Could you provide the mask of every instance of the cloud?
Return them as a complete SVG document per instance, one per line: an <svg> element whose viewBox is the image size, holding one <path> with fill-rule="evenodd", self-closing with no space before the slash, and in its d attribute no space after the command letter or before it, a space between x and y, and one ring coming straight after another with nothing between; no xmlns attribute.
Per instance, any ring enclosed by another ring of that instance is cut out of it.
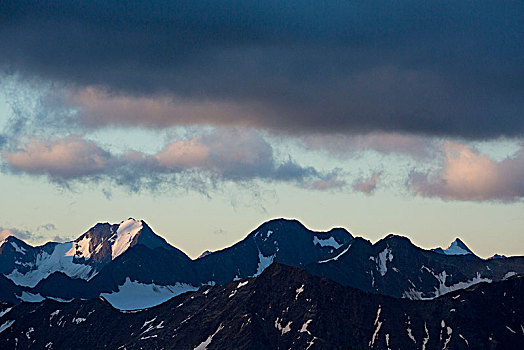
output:
<svg viewBox="0 0 524 350"><path fill-rule="evenodd" d="M62 243L66 242L70 242L71 241L75 239L72 237L64 237L57 235L56 235L50 240L53 242Z"/></svg>
<svg viewBox="0 0 524 350"><path fill-rule="evenodd" d="M44 175L56 183L67 185L77 182L93 182L108 180L118 185L126 187L132 191L139 191L145 188L153 190L160 188L180 187L204 192L221 181L230 181L239 183L259 180L267 182L273 181L294 183L302 187L311 182L333 180L334 173L324 173L312 167L300 165L290 158L279 161L275 156L273 148L259 132L243 129L216 129L210 132L172 141L166 144L164 148L155 154L148 154L131 149L121 154L114 154L103 149L94 142L77 135L47 140L41 140L31 137L24 143L18 144L16 148L3 150L4 170L38 176Z"/></svg>
<svg viewBox="0 0 524 350"><path fill-rule="evenodd" d="M409 186L414 193L426 197L439 197L445 200L476 201L494 200L507 202L520 201L524 196L524 146L513 156L500 161L496 161L480 153L473 147L459 143L447 141L443 143L442 148L443 157L440 168L429 173L414 172L410 175Z"/></svg>
<svg viewBox="0 0 524 350"><path fill-rule="evenodd" d="M0 242L1 242L10 236L13 236L21 240L26 241L30 240L29 241L42 238L43 237L39 235L35 235L29 231L25 230L22 230L14 228L4 228L0 227Z"/></svg>
<svg viewBox="0 0 524 350"><path fill-rule="evenodd" d="M361 151L372 150L382 154L404 154L409 155L416 159L421 160L433 154L435 149L435 141L431 138L406 134L376 132L363 135L350 135L338 133L330 135L310 135L304 136L299 139L301 144L308 150L325 150L334 155L343 156L351 155Z"/></svg>
<svg viewBox="0 0 524 350"><path fill-rule="evenodd" d="M322 191L333 190L342 188L346 186L346 181L341 179L336 176L332 176L332 177L326 179L314 181L306 185L305 187L309 189Z"/></svg>
<svg viewBox="0 0 524 350"><path fill-rule="evenodd" d="M92 175L99 173L107 167L111 157L109 153L103 150L92 141L88 141L77 135L73 135L60 139L50 141L31 139L21 148L11 151L3 151L2 156L12 169L22 172L35 175L48 175L52 178L66 180Z"/></svg>
<svg viewBox="0 0 524 350"><path fill-rule="evenodd" d="M36 230L39 231L52 231L56 230L56 226L54 224L50 223L46 224L38 226Z"/></svg>
<svg viewBox="0 0 524 350"><path fill-rule="evenodd" d="M0 72L26 79L38 79L70 92L47 106L72 115L77 122L87 128L100 128L114 125L159 128L176 125L254 126L292 134L329 133L354 134L376 132L453 136L477 139L511 136L520 137L524 135L524 69L521 63L524 47L521 42L522 23L520 15L524 10L522 2L425 2L405 0L385 4L372 1L312 1L294 7L277 0L257 1L219 1L187 0L168 2L155 0L126 6L117 1L98 2L28 1L0 3Z"/></svg>
<svg viewBox="0 0 524 350"><path fill-rule="evenodd" d="M382 172L378 172L373 174L367 179L360 179L354 182L353 186L353 190L367 194L371 194L375 191L377 186L380 181L382 174Z"/></svg>

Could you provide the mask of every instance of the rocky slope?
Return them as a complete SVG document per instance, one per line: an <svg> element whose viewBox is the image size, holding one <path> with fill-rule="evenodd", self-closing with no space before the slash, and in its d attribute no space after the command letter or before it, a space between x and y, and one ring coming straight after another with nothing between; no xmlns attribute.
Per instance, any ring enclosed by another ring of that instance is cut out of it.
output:
<svg viewBox="0 0 524 350"><path fill-rule="evenodd" d="M430 301L415 301L368 293L308 274L304 270L275 263L258 277L231 282L223 286L211 286L180 295L157 307L138 312L120 312L102 299L80 300L64 303L48 300L38 303L24 303L13 307L0 305L0 348L46 349L88 349L101 347L135 349L145 348L216 349L230 348L241 349L369 349L520 349L524 338L524 276L515 276L505 281L488 284L482 283L468 289L454 292Z"/></svg>

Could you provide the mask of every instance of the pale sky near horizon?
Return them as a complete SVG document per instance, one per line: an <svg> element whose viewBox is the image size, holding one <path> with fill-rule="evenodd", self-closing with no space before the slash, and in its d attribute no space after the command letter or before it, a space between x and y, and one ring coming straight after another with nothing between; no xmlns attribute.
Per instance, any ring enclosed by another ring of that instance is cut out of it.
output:
<svg viewBox="0 0 524 350"><path fill-rule="evenodd" d="M157 233L194 258L205 250L218 250L239 241L260 224L272 218L296 218L312 230L327 230L338 225L374 242L392 232L406 236L422 248L446 247L458 236L479 256L524 255L524 82L521 3L456 2L443 4L401 1L386 4L370 1L294 2L292 7L278 1L182 1L116 2L30 2L0 4L0 194L0 230L11 230L33 244L75 238L98 222L117 223L130 217L145 220Z"/></svg>
<svg viewBox="0 0 524 350"><path fill-rule="evenodd" d="M414 196L402 187L402 168L413 161L407 157L396 155L379 156L374 152L362 152L350 157L338 156L334 157L321 153L302 149L293 144L275 140L274 144L289 152L299 161L309 161L326 168L343 168L349 180L377 168L388 169L388 177L371 195L348 188L320 191L285 183L268 183L257 180L241 184L229 180L206 192L185 189L143 190L139 193L103 180L87 184L73 183L70 188L50 181L48 177L4 172L0 174L0 193L9 200L0 201L0 228L21 230L34 234L28 243L41 244L52 239L74 239L98 222L118 223L130 217L145 220L153 229L170 243L194 258L205 250L217 250L231 245L242 239L251 231L267 220L281 217L298 220L311 230L328 230L333 227L345 227L355 236L361 236L374 242L391 233L407 236L417 245L425 248L446 247L458 236L479 256L488 257L496 253L508 255L523 255L524 203L457 201ZM119 130L114 141L99 133L91 137L113 148L116 153L130 147L156 153L162 146L163 140L157 140L150 132ZM506 142L494 142L481 146L495 158L506 152L515 152L514 144ZM4 102L0 111L4 122L11 112ZM126 135L133 135L132 140L126 139ZM52 223L52 229L43 228Z"/></svg>

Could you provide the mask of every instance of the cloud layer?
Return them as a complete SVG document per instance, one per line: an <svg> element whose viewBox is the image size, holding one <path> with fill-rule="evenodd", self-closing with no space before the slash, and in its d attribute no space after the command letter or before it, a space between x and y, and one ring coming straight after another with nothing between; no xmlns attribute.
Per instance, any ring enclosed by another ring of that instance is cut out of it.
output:
<svg viewBox="0 0 524 350"><path fill-rule="evenodd" d="M54 182L66 184L79 180L95 181L109 179L115 183L137 191L145 187L153 189L159 186L181 186L201 190L217 181L249 182L253 180L290 182L302 186L321 181L331 181L336 184L336 172L324 173L312 167L305 167L298 164L290 158L282 161L277 160L272 147L261 134L253 131L233 129L222 129L204 134L172 141L156 154L147 154L133 150L120 154L113 154L103 149L95 143L79 135L73 135L51 140L43 140L32 138L12 149L3 151L4 166L8 171L33 175L46 175Z"/></svg>
<svg viewBox="0 0 524 350"><path fill-rule="evenodd" d="M39 78L71 89L74 98L68 101L77 111L79 120L87 127L103 127L109 125L140 125L155 128L184 124L249 125L293 133L345 133L390 132L462 137L478 139L502 136L522 136L524 132L524 70L521 60L524 55L522 41L524 6L522 2L462 1L446 2L442 1L424 2L407 0L386 3L375 1L319 1L297 2L269 0L265 1L205 1L199 0L131 2L113 1L22 1L0 3L0 69L6 74L14 73L23 78Z"/></svg>

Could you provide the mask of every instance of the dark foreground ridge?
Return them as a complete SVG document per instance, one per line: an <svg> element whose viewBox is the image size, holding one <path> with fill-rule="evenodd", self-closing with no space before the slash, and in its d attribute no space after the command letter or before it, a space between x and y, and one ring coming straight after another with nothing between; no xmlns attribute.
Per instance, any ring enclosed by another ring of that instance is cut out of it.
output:
<svg viewBox="0 0 524 350"><path fill-rule="evenodd" d="M368 293L311 275L301 269L274 263L258 277L231 282L223 286L209 286L180 295L161 305L147 310L132 312L120 312L102 299L78 300L66 303L48 300L38 303L24 303L11 307L4 304L0 310L0 349L91 349L95 348L126 349L229 349L334 349L520 349L524 341L524 276L514 276L502 282L478 284L468 289L454 292L430 301L415 301Z"/></svg>

